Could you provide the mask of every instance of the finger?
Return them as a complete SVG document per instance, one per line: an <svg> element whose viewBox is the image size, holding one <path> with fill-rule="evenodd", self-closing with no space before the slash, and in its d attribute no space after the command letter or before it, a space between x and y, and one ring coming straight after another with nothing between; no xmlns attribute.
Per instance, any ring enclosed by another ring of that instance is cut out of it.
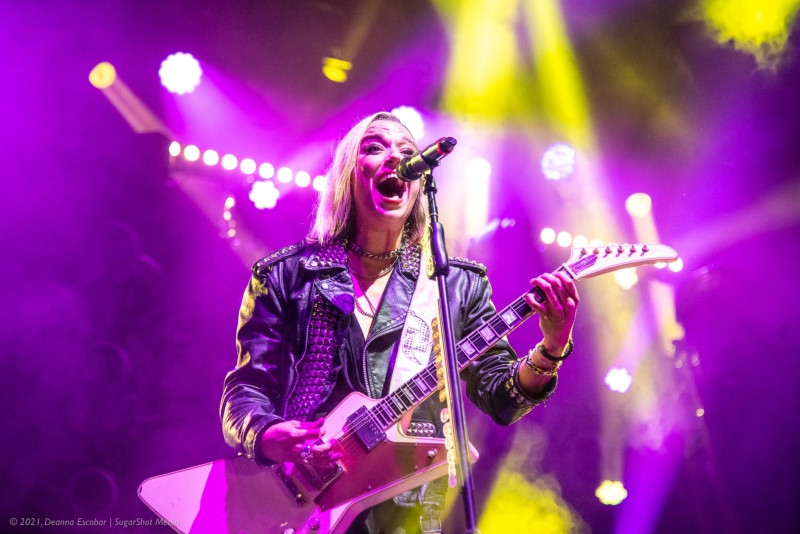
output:
<svg viewBox="0 0 800 534"><path fill-rule="evenodd" d="M561 272L557 272L556 275L562 282L562 286L569 297L570 297L575 301L576 305L580 300L575 282L572 277L565 273Z"/></svg>
<svg viewBox="0 0 800 534"><path fill-rule="evenodd" d="M561 304L553 284L560 283L553 275L546 273L532 280L531 284L541 289L547 299L535 310L544 316L548 316L561 310Z"/></svg>
<svg viewBox="0 0 800 534"><path fill-rule="evenodd" d="M549 282L554 296L552 310L553 313L561 313L567 309L567 302L566 301L569 296L565 289L565 282L562 277L562 273L551 274L549 273L545 273L541 277Z"/></svg>

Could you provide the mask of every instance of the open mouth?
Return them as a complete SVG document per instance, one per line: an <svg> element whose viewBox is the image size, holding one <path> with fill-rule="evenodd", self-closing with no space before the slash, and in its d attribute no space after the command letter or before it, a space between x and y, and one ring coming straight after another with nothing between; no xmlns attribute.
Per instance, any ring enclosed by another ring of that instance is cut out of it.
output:
<svg viewBox="0 0 800 534"><path fill-rule="evenodd" d="M399 200L405 192L406 185L399 179L393 176L391 176L377 184L377 190L381 196L391 199Z"/></svg>

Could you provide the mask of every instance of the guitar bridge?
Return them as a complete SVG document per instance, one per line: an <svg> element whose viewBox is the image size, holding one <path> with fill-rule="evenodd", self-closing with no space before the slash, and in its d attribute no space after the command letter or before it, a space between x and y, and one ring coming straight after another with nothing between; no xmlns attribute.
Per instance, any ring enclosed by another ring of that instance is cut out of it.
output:
<svg viewBox="0 0 800 534"><path fill-rule="evenodd" d="M353 431L369 452L386 439L386 435L382 427L380 426L366 407L362 406L347 417L348 428Z"/></svg>

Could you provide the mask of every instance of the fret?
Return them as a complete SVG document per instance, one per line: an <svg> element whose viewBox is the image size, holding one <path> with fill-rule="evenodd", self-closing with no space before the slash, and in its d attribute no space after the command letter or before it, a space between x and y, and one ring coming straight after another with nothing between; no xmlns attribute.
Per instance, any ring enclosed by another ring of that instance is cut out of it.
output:
<svg viewBox="0 0 800 534"><path fill-rule="evenodd" d="M462 340L462 342L458 343L458 347L462 349L464 353L468 356L472 356L472 355L477 353L477 349L470 341L470 335Z"/></svg>
<svg viewBox="0 0 800 534"><path fill-rule="evenodd" d="M508 308L501 313L500 317L506 325L508 327L512 326L516 322L521 319L517 312L512 308Z"/></svg>
<svg viewBox="0 0 800 534"><path fill-rule="evenodd" d="M488 348L490 344L478 333L480 332L475 332L467 337L475 348L478 354L483 353L484 350Z"/></svg>
<svg viewBox="0 0 800 534"><path fill-rule="evenodd" d="M424 373L420 373L412 379L420 391L423 395L430 390L430 386L422 375Z"/></svg>
<svg viewBox="0 0 800 534"><path fill-rule="evenodd" d="M482 336L485 341L491 344L497 337L496 333L494 331L489 323L485 323L482 327L478 329L479 334Z"/></svg>
<svg viewBox="0 0 800 534"><path fill-rule="evenodd" d="M384 428L388 426L393 422L394 418L392 414L387 413L388 406L386 406L385 399L380 402L370 411L375 418L379 420L381 424Z"/></svg>

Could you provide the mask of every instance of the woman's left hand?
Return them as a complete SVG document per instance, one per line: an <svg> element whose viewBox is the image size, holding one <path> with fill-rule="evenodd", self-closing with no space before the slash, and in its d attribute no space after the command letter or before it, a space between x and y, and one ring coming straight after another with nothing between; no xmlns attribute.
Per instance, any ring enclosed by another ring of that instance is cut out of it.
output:
<svg viewBox="0 0 800 534"><path fill-rule="evenodd" d="M539 325L544 336L543 343L546 350L552 354L560 355L568 343L574 324L579 300L579 296L574 282L570 276L561 272L547 273L531 280L531 285L540 289L547 299L540 304L535 300L533 292L526 294L525 300L539 315Z"/></svg>

